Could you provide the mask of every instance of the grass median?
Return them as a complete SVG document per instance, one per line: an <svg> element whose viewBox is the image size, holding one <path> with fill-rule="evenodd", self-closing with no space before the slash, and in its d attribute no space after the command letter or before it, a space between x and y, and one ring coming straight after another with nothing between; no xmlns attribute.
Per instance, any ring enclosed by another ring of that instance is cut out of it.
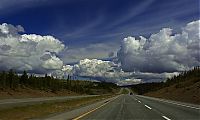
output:
<svg viewBox="0 0 200 120"><path fill-rule="evenodd" d="M42 104L29 105L21 107L17 107L6 109L0 110L0 120L24 120L34 118L39 118L50 114L62 112L69 111L73 109L79 108L79 107L87 105L98 101L112 97L114 95L103 95L101 96L89 97L77 99L63 101L57 102L53 101L55 102L41 103Z"/></svg>

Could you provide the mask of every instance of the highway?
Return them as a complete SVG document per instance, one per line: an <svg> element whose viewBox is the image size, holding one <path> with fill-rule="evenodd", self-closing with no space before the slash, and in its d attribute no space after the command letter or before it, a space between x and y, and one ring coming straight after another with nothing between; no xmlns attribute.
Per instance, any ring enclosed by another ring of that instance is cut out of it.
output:
<svg viewBox="0 0 200 120"><path fill-rule="evenodd" d="M36 104L41 103L55 101L61 101L73 99L77 99L87 97L91 97L98 96L100 95L84 95L80 96L69 96L53 97L45 97L35 98L31 98L15 99L4 99L0 100L0 109L9 108L21 106Z"/></svg>
<svg viewBox="0 0 200 120"><path fill-rule="evenodd" d="M195 105L191 104L172 101L155 98L136 95L123 94L115 97L92 104L84 107L67 112L62 113L51 116L51 115L45 118L45 120L72 120L70 119L77 120L200 120L200 109L199 105Z"/></svg>
<svg viewBox="0 0 200 120"><path fill-rule="evenodd" d="M78 120L200 120L200 105L196 105L192 104L179 102L155 98L144 96L136 95L123 94L104 100L76 109L67 112L59 113L52 114L42 118L37 118L37 120L67 120L71 119ZM96 95L87 95L85 96L77 96L55 97L32 98L20 99L8 99L0 100L0 108L4 108L34 104L44 102L54 101L83 98L83 97L87 97L98 96ZM131 92L128 88L124 88L130 93ZM119 90L122 91L124 90Z"/></svg>
<svg viewBox="0 0 200 120"><path fill-rule="evenodd" d="M82 120L133 120L142 120L140 119L147 120L200 120L200 109L198 105L194 105L176 102L169 101L147 97L132 95L121 95L107 104L92 111L81 115L81 116L76 117L75 120L81 119Z"/></svg>

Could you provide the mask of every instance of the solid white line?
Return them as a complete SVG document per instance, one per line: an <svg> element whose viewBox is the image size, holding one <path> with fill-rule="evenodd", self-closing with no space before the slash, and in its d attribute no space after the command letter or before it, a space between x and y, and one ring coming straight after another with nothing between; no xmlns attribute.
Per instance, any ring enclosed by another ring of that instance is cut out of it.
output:
<svg viewBox="0 0 200 120"><path fill-rule="evenodd" d="M152 97L140 96L144 98L156 100L162 102L174 104L180 106L186 107L199 110L200 108L200 107L196 107L182 104L173 102L166 100L155 98Z"/></svg>
<svg viewBox="0 0 200 120"><path fill-rule="evenodd" d="M173 104L180 106L182 106L195 109L200 109L200 108L195 107L182 104L177 103L164 100L158 100L160 101Z"/></svg>
<svg viewBox="0 0 200 120"><path fill-rule="evenodd" d="M195 107L182 104L169 101L165 100L158 99L158 101L169 103L174 104L180 106L182 106L195 109L200 109L200 108Z"/></svg>
<svg viewBox="0 0 200 120"><path fill-rule="evenodd" d="M168 118L169 117L163 116L162 117L167 120L172 120Z"/></svg>
<svg viewBox="0 0 200 120"><path fill-rule="evenodd" d="M152 108L146 105L144 106L148 108L148 109L152 109Z"/></svg>

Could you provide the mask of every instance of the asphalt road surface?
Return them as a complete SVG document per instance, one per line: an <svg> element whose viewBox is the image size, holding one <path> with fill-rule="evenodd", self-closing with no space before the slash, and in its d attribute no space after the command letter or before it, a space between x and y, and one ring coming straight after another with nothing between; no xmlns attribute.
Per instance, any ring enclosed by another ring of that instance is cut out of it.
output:
<svg viewBox="0 0 200 120"><path fill-rule="evenodd" d="M200 120L200 110L199 105L195 105L177 102L159 99L148 97L132 95L121 95L116 98L90 111L76 117L75 120L81 119L82 120L134 120L162 120Z"/></svg>
<svg viewBox="0 0 200 120"><path fill-rule="evenodd" d="M56 101L61 101L73 99L77 99L87 97L100 96L98 95L85 95L83 96L69 96L53 97L46 97L36 98L32 98L16 99L6 99L0 100L0 109L9 108L15 107L18 106L22 106L35 104L47 102Z"/></svg>

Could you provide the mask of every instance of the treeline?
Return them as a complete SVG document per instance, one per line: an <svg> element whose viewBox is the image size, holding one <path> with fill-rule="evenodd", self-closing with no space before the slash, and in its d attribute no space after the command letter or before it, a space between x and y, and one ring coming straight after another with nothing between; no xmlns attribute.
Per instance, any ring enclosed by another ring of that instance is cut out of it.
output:
<svg viewBox="0 0 200 120"><path fill-rule="evenodd" d="M158 90L164 87L164 83L162 82L156 82L158 83L154 82L152 83L145 83L133 85L132 84L131 89L135 92L140 95L145 93Z"/></svg>
<svg viewBox="0 0 200 120"><path fill-rule="evenodd" d="M171 85L187 81L190 81L194 83L200 81L200 68L198 65L196 68L195 66L192 70L186 71L185 71L181 73L177 76L173 76L172 78L168 78L166 82L165 81L165 86L167 86L167 87Z"/></svg>
<svg viewBox="0 0 200 120"><path fill-rule="evenodd" d="M111 83L91 82L92 81L71 80L72 76L68 76L68 78L66 79L57 79L53 77L47 75L47 74L43 77L38 77L34 75L28 75L26 71L24 71L22 75L18 75L17 73L12 70L11 70L7 72L4 71L0 72L0 90L9 89L17 90L19 88L27 88L36 89L54 92L64 90L68 90L73 91L77 93L86 94L92 94L92 89L104 89L108 91L108 92L111 91L112 88L117 87L115 84Z"/></svg>
<svg viewBox="0 0 200 120"><path fill-rule="evenodd" d="M176 83L176 88L187 86L189 84L193 84L200 81L200 67L198 66L199 67L194 67L192 70L186 71L183 72L176 76L176 75L171 78L166 78L168 79L164 82L162 82L144 83L130 86L132 90L139 94L143 94L149 92L155 91L161 89L165 87L170 87L168 86L175 85ZM183 85L180 83L185 82L187 81L187 85Z"/></svg>

